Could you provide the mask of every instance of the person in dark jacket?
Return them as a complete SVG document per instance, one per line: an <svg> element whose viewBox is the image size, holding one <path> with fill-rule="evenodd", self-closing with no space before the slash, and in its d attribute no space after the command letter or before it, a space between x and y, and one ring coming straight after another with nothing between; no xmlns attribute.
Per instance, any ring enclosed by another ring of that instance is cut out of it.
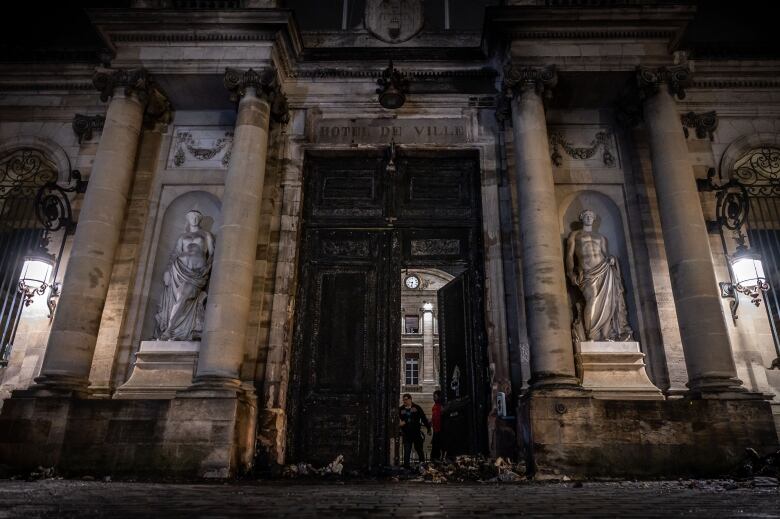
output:
<svg viewBox="0 0 780 519"><path fill-rule="evenodd" d="M403 395L403 405L399 407L399 411L400 425L403 438L404 452L404 467L409 468L410 464L411 449L413 445L419 457L420 462L425 462L425 455L423 449L423 438L421 426L425 426L430 434L431 430L431 426L424 412L421 407L413 403L411 395L407 393Z"/></svg>

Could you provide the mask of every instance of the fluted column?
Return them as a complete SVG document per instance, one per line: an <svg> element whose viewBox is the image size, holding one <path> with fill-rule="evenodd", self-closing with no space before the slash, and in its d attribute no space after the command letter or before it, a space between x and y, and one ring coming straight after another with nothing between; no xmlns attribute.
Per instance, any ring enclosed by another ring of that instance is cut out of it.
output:
<svg viewBox="0 0 780 519"><path fill-rule="evenodd" d="M261 209L261 204L267 155L269 125L272 111L281 114L284 104L284 97L279 90L274 69L268 69L258 73L251 69L244 71L228 69L223 80L234 100L238 100L238 111L230 162L226 176L222 210L223 222L216 239L216 247L210 283L200 352L193 389L236 389L240 387L239 372L244 353L244 344L249 312Z"/></svg>
<svg viewBox="0 0 780 519"><path fill-rule="evenodd" d="M531 354L531 387L538 388L573 387L578 385L575 372L570 320L565 275L552 168L548 144L548 136L542 96L555 85L558 78L553 67L540 68L508 66L505 70L505 93L512 96L512 114L522 251L523 284Z"/></svg>
<svg viewBox="0 0 780 519"><path fill-rule="evenodd" d="M643 100L643 113L648 132L654 179L666 252L689 380L688 387L693 394L745 391L736 373L701 206L683 131L673 96L684 97L684 87L689 78L689 70L682 66L654 69L640 67L637 74L640 93Z"/></svg>
<svg viewBox="0 0 780 519"><path fill-rule="evenodd" d="M111 99L78 221L72 248L47 346L40 377L36 378L34 389L65 390L82 392L86 390L102 314L126 208L145 109L150 106L162 111L155 114L169 117L167 100L156 90L148 73L142 69L129 70L100 68L96 71L93 82L100 91L103 102Z"/></svg>

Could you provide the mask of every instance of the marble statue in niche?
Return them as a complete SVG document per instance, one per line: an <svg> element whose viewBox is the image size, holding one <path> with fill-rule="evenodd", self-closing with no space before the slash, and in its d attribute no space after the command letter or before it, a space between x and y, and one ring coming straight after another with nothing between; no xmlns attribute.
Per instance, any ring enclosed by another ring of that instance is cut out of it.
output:
<svg viewBox="0 0 780 519"><path fill-rule="evenodd" d="M191 210L185 214L186 222L185 232L178 237L167 268L163 277L163 292L156 315L155 339L164 341L171 340L185 341L200 340L205 316L206 289L209 279L213 260L215 241L213 234L201 228L200 223L203 216L199 211Z"/></svg>
<svg viewBox="0 0 780 519"><path fill-rule="evenodd" d="M566 272L571 283L578 288L584 301L577 302L577 316L573 327L575 339L579 341L632 341L633 331L628 323L624 289L619 264L616 258L608 254L607 238L592 230L596 215L592 210L585 210L579 216L583 228L572 231L567 238L566 255Z"/></svg>

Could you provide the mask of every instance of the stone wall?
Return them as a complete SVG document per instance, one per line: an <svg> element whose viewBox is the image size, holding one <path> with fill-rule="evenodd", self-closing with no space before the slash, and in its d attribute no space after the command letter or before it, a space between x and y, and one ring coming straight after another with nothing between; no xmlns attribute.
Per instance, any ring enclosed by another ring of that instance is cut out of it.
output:
<svg viewBox="0 0 780 519"><path fill-rule="evenodd" d="M751 447L764 454L778 448L778 443L769 403L761 400L702 400L634 401L600 400L584 397L560 397L532 396L521 403L523 431L531 466L538 478L620 476L642 477L679 476L711 477L733 474L744 459L746 448Z"/></svg>
<svg viewBox="0 0 780 519"><path fill-rule="evenodd" d="M0 421L0 460L20 472L31 471L39 466L56 468L58 473L69 475L165 474L182 477L225 477L234 476L248 467L237 447L247 441L242 436L243 426L252 411L252 403L234 398L180 398L172 400L112 400L96 399L84 400L53 398L15 398L8 401Z"/></svg>

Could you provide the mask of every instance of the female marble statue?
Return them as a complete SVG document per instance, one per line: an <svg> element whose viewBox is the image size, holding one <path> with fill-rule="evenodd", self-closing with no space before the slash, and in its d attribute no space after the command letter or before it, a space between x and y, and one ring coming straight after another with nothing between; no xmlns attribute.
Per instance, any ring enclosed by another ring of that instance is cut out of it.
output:
<svg viewBox="0 0 780 519"><path fill-rule="evenodd" d="M193 209L185 215L187 223L185 232L179 236L171 256L170 263L163 277L164 289L156 317L157 325L154 337L159 340L200 340L205 314L206 287L208 282L212 264L215 240L211 233L200 228L202 214Z"/></svg>
<svg viewBox="0 0 780 519"><path fill-rule="evenodd" d="M606 238L592 229L596 214L590 210L585 210L578 216L583 225L582 229L571 232L567 240L566 267L568 277L572 284L579 288L584 298L584 308L578 304L579 315L577 324L584 329L584 338L580 336L578 330L575 334L579 340L602 341L630 341L633 333L628 323L623 286L618 262L615 257L608 255Z"/></svg>

